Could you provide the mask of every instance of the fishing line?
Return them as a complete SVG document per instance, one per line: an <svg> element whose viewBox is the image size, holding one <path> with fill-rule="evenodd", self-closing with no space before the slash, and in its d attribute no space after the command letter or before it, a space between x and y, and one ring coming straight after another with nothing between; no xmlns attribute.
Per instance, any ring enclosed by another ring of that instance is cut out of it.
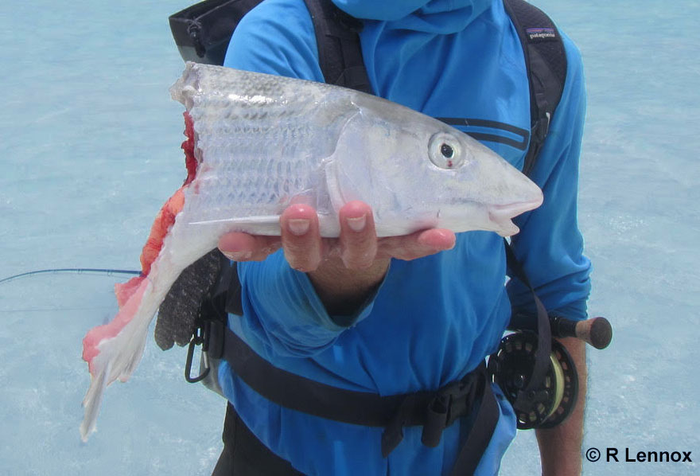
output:
<svg viewBox="0 0 700 476"><path fill-rule="evenodd" d="M57 268L55 269L49 269L37 270L18 274L0 280L0 284L6 283L17 279L44 274L59 274L63 273L70 274L94 274L110 276L120 274L133 275L137 276L143 274L139 271L135 270L92 268Z"/></svg>
<svg viewBox="0 0 700 476"><path fill-rule="evenodd" d="M79 307L45 308L38 308L16 309L0 309L0 313L12 313L35 312L44 312L67 311L108 311L113 310L113 307L101 306L99 307Z"/></svg>

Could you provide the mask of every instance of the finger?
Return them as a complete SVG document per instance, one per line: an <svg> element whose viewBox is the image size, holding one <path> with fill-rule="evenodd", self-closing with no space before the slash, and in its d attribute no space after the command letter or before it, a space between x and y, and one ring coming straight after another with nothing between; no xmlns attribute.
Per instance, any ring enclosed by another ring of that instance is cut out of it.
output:
<svg viewBox="0 0 700 476"><path fill-rule="evenodd" d="M391 257L406 260L411 260L420 258L454 248L456 241L456 236L452 231L445 229L430 229L417 232L410 235L382 238L379 243L379 255L387 255Z"/></svg>
<svg viewBox="0 0 700 476"><path fill-rule="evenodd" d="M456 237L455 233L447 229L440 229L436 228L434 229L430 229L419 233L417 239L418 244L423 246L427 249L431 249L435 252L444 251L454 248L456 241Z"/></svg>
<svg viewBox="0 0 700 476"><path fill-rule="evenodd" d="M364 269L370 267L374 262L377 252L377 237L371 208L365 203L358 201L353 201L343 206L339 212L341 232L339 237L342 261L348 269Z"/></svg>
<svg viewBox="0 0 700 476"><path fill-rule="evenodd" d="M292 205L285 210L280 218L281 230L281 240L284 251L285 257L291 267L299 271L308 272L315 270L321 262L322 256L322 243L319 230L319 224L317 214L313 208L305 205Z"/></svg>
<svg viewBox="0 0 700 476"><path fill-rule="evenodd" d="M272 253L281 247L281 242L280 237L268 236L252 235L245 233L233 232L224 235L219 239L218 246L219 250L228 258L235 261L261 261L265 259Z"/></svg>

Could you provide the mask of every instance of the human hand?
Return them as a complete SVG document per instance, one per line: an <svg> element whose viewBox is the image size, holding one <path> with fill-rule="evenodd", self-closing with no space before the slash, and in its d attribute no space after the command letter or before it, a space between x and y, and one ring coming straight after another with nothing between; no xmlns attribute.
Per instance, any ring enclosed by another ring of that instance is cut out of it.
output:
<svg viewBox="0 0 700 476"><path fill-rule="evenodd" d="M285 210L280 218L281 236L277 237L252 235L234 232L222 236L218 244L220 250L229 258L236 261L261 261L280 248L284 249L285 258L291 267L307 273L321 300L330 314L351 314L383 279L391 259L412 260L453 248L456 238L452 231L444 229L430 229L416 232L411 235L377 238L371 207L363 202L353 201L343 206L339 212L341 230L339 238L320 238L318 217L314 208L304 205L292 205Z"/></svg>
<svg viewBox="0 0 700 476"><path fill-rule="evenodd" d="M281 247L284 249L285 257L292 268L309 273L325 266L342 264L347 270L361 270L370 268L378 261L387 261L391 258L411 260L427 256L453 247L456 239L454 233L445 229L428 229L408 235L378 238L376 234L372 211L368 204L358 201L354 201L343 206L339 212L341 231L339 238L320 238L318 216L312 207L304 205L292 205L285 210L280 218L281 236L262 236L235 232L224 235L219 241L218 247L229 258L236 261L261 261Z"/></svg>

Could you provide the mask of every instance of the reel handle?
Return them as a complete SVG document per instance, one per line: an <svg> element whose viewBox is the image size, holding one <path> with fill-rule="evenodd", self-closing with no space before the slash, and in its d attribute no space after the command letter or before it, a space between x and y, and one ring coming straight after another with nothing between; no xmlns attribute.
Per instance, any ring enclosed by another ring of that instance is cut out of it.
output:
<svg viewBox="0 0 700 476"><path fill-rule="evenodd" d="M550 317L551 331L553 336L558 337L575 337L583 340L597 349L604 349L610 344L613 332L610 322L605 317L597 317L581 321L574 321L558 316Z"/></svg>

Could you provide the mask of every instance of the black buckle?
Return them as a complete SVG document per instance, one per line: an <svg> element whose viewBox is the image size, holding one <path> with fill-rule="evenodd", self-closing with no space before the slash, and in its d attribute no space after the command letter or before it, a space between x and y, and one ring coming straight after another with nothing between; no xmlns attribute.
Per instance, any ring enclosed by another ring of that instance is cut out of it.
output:
<svg viewBox="0 0 700 476"><path fill-rule="evenodd" d="M440 442L443 431L461 417L467 415L473 404L475 387L473 378L469 378L464 380L455 382L444 387L437 392L435 396L430 402L427 408L426 419L423 429L421 442L428 447L436 447Z"/></svg>
<svg viewBox="0 0 700 476"><path fill-rule="evenodd" d="M532 129L532 135L537 138L542 143L547 136L549 131L551 118L551 114L549 112L545 112L535 123Z"/></svg>
<svg viewBox="0 0 700 476"><path fill-rule="evenodd" d="M201 31L201 24L195 20L189 20L189 24L187 28L187 32L193 43L196 53L198 57L203 58L206 53L206 49L202 42Z"/></svg>
<svg viewBox="0 0 700 476"><path fill-rule="evenodd" d="M471 411L479 386L479 377L484 376L479 366L476 370L466 376L461 380L447 385L432 394L432 398L423 399L414 394L406 396L383 432L381 443L382 454L385 458L396 448L403 438L403 427L410 422L415 420L416 413L421 411L421 419L423 427L421 442L428 447L436 447L440 443L442 432L459 418L465 416ZM419 406L424 407L422 412Z"/></svg>

